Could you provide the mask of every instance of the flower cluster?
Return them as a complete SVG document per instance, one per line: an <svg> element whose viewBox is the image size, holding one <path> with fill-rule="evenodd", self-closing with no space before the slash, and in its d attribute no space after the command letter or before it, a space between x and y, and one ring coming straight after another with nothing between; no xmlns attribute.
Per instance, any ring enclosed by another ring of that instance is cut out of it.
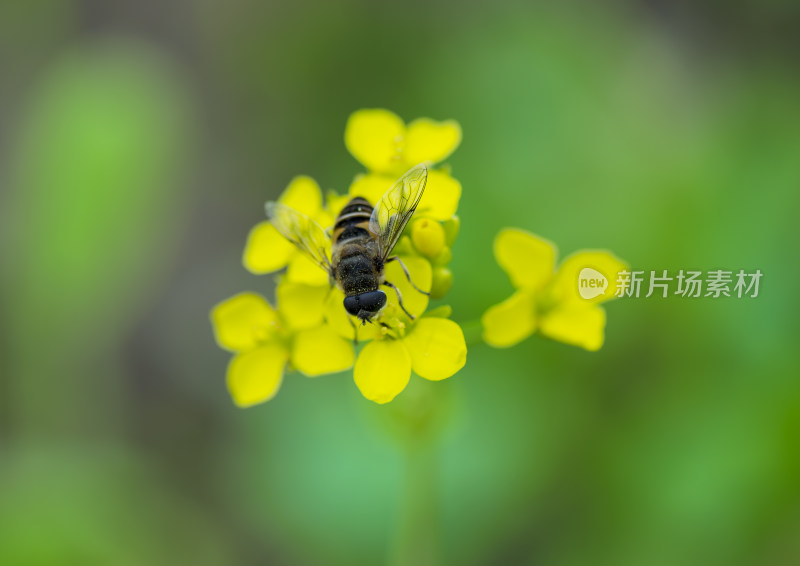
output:
<svg viewBox="0 0 800 566"><path fill-rule="evenodd" d="M627 265L608 251L600 250L582 250L569 256L555 270L556 248L554 244L538 236L516 228L507 228L500 232L494 241L494 254L500 266L506 273L516 291L506 300L489 308L482 317L483 338L489 345L500 348L513 346L537 331L546 337L592 351L599 350L603 346L606 315L599 303L615 298L617 273L627 269ZM585 267L609 276L609 288L603 293L587 299L579 294L579 274Z"/></svg>
<svg viewBox="0 0 800 566"><path fill-rule="evenodd" d="M400 307L395 293L387 291L387 304L374 324L359 327L343 308L343 292L330 285L327 273L281 235L268 220L251 229L243 255L243 265L256 275L285 270L278 278L275 307L257 293L242 293L222 302L212 310L211 317L218 345L235 353L227 372L228 387L235 404L244 407L267 401L277 393L287 367L310 377L340 372L354 366L354 381L365 397L378 403L388 403L406 387L412 372L428 380L440 380L452 376L466 364L466 346L461 328L448 318L451 310L445 305L428 311L430 297L415 290L396 261L385 267L385 277L399 288L405 308L415 316L413 320ZM455 121L438 122L423 118L405 125L399 117L386 110L359 110L349 117L345 132L345 144L350 152L368 171L357 176L344 196L329 190L324 198L318 183L306 176L294 177L278 201L308 216L325 228L332 227L336 216L352 197L360 196L375 204L401 174L418 162L438 163L451 154L461 141L461 129ZM448 266L460 223L456 214L462 186L443 168L429 168L426 189L416 213L394 251L408 268L412 281L421 289L431 289L431 298L443 298L454 281ZM356 357L354 341L362 345Z"/></svg>

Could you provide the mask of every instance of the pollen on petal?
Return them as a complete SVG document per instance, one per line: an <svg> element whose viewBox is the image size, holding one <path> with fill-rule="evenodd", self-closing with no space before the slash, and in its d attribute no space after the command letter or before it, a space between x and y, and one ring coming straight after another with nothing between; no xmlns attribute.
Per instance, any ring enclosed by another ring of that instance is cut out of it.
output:
<svg viewBox="0 0 800 566"><path fill-rule="evenodd" d="M362 394L368 399L380 404L387 403L396 397L407 386L411 372L411 356L402 340L385 339L373 341L366 345L359 355L354 368L354 380Z"/></svg>

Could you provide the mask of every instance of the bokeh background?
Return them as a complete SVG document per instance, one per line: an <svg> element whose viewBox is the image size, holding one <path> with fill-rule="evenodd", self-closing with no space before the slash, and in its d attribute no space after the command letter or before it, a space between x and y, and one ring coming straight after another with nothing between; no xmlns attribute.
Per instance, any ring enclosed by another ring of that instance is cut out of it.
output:
<svg viewBox="0 0 800 566"><path fill-rule="evenodd" d="M800 563L800 302L797 245L800 168L800 13L796 2L670 2L646 0L544 2L257 2L253 0L150 2L37 0L0 3L0 564L48 565L379 564L394 560L408 501L427 501L426 531L442 564L631 565L791 565ZM344 190L360 168L342 144L348 113L363 107L386 107L406 118L458 119L465 139L449 162L463 186L461 234L454 251L455 286L448 298L456 320L468 325L512 290L491 255L492 238L504 226L524 227L556 242L564 255L581 248L608 248L638 269L760 269L764 274L758 299L640 299L609 302L606 346L595 354L535 337L507 351L472 343L465 370L436 386L448 409L434 441L424 493L407 478L404 452L384 420L386 409L362 399L349 373L312 380L290 374L273 402L244 411L234 408L223 383L228 354L216 347L207 317L213 304L243 289L271 294L272 278L251 276L240 263L247 230L263 218L263 202L276 196L295 174L311 174L326 188Z"/></svg>

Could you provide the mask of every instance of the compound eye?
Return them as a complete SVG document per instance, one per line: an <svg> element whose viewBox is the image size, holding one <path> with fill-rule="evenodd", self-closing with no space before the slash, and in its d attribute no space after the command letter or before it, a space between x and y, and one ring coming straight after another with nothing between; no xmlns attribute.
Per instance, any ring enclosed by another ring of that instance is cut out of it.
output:
<svg viewBox="0 0 800 566"><path fill-rule="evenodd" d="M357 316L360 310L359 301L359 296L349 296L344 298L344 306L346 310L349 314L353 316Z"/></svg>
<svg viewBox="0 0 800 566"><path fill-rule="evenodd" d="M361 294L358 297L361 308L369 312L379 312L385 305L387 300L386 295L382 290L377 290Z"/></svg>

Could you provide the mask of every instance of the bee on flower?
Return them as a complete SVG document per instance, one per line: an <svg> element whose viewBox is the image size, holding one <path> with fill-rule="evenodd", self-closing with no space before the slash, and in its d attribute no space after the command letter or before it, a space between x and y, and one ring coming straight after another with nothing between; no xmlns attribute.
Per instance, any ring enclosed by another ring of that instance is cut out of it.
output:
<svg viewBox="0 0 800 566"><path fill-rule="evenodd" d="M407 164L402 158L392 157L389 164L380 164L363 146L376 147L371 125L393 115L387 111L362 111L374 118L358 121L359 111L350 118L345 136L349 150L358 152L373 166L371 189L390 178L382 193L357 192L360 175L343 197L329 191L324 203L318 184L308 177L296 177L276 202L267 203L268 221L258 224L250 233L243 259L246 268L258 275L287 268L277 288L278 310L272 308L262 297L252 294L238 295L217 306L211 314L219 345L237 352L228 369L228 384L236 404L247 406L273 398L287 365L309 376L339 372L354 365L354 380L364 396L380 404L390 401L406 387L412 371L429 380L446 379L465 366L466 346L460 326L449 319L449 306L426 312L430 295L441 298L453 282L447 267L459 225L456 211L462 187L446 173L420 163L397 179L396 171ZM408 140L395 140L400 149L413 148L403 156L420 155L432 163L447 157L459 143L461 134L457 123L421 119L404 128ZM225 336L251 333L255 338L234 343ZM430 197L432 177L443 192ZM352 344L365 343L356 359ZM322 349L313 350L317 339ZM421 214L408 224L418 210Z"/></svg>
<svg viewBox="0 0 800 566"><path fill-rule="evenodd" d="M499 233L494 242L494 255L500 266L507 274L516 291L506 300L489 308L482 317L483 339L489 345L500 348L513 346L537 331L545 337L592 351L598 350L603 346L606 312L598 303L614 298L618 272L627 269L627 264L606 250L582 250L567 257L556 270L556 248L554 244L538 236L517 228L506 228ZM579 273L586 268L590 268L608 276L609 287L604 293L587 299L579 294Z"/></svg>
<svg viewBox="0 0 800 566"><path fill-rule="evenodd" d="M432 278L430 267L425 260L420 260L414 272L426 277L422 288L413 279L409 268L400 256L391 254L424 194L428 171L424 163L412 168L390 187L373 208L365 198L355 197L340 211L330 236L313 220L281 203L267 203L268 216L278 231L319 265L344 296L342 303L353 332L353 339L357 341L359 325L350 318L354 317L363 325L375 322L382 330L359 356L354 372L355 382L367 398L380 403L392 400L407 385L413 364L421 376L437 380L449 377L464 365L466 356L466 346L460 327L451 321L432 319L412 325L425 309L427 300L415 314L404 304L404 297L419 296L427 298ZM388 287L399 311L394 307L384 316L388 296L380 286ZM403 275L390 279L384 270L390 264L396 264ZM431 359L443 359L447 356L453 357L446 366L431 364ZM403 293L397 283L404 279L410 288ZM377 367L373 360L383 360L383 367Z"/></svg>

